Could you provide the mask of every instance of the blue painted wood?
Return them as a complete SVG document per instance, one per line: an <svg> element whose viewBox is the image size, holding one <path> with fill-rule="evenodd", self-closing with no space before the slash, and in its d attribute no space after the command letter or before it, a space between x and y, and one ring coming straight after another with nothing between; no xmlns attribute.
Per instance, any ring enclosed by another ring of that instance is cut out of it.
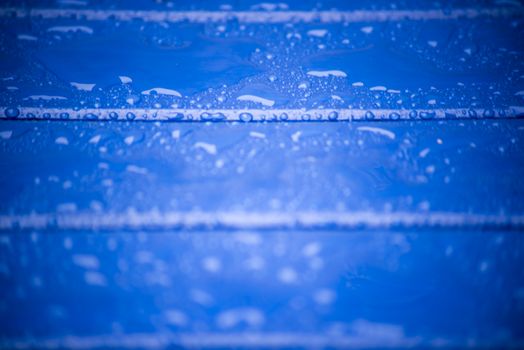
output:
<svg viewBox="0 0 524 350"><path fill-rule="evenodd" d="M285 3L132 1L61 1L3 1L0 15L0 348L290 348L523 347L524 331L523 229L524 223L523 95L523 8L521 2L391 2L289 1Z"/></svg>

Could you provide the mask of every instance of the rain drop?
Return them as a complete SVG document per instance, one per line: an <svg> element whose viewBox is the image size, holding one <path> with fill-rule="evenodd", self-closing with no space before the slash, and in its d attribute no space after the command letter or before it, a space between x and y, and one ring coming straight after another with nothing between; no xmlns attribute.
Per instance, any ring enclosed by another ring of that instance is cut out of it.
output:
<svg viewBox="0 0 524 350"><path fill-rule="evenodd" d="M433 119L435 116L435 112L431 112L424 111L420 112L420 118L425 119Z"/></svg>
<svg viewBox="0 0 524 350"><path fill-rule="evenodd" d="M240 113L239 117L241 121L245 122L249 122L252 121L253 117L251 113L243 112L244 113Z"/></svg>
<svg viewBox="0 0 524 350"><path fill-rule="evenodd" d="M339 115L338 112L334 111L333 111L328 114L328 118L330 121L334 121L338 119Z"/></svg>
<svg viewBox="0 0 524 350"><path fill-rule="evenodd" d="M495 117L495 111L491 109L487 109L483 112L483 116L487 118L491 118Z"/></svg>
<svg viewBox="0 0 524 350"><path fill-rule="evenodd" d="M184 114L179 112L177 112L177 113L169 115L167 118L169 121L173 121L182 120L184 119Z"/></svg>
<svg viewBox="0 0 524 350"><path fill-rule="evenodd" d="M400 114L396 112L392 112L391 114L390 112L389 118L392 120L396 120L400 119Z"/></svg>
<svg viewBox="0 0 524 350"><path fill-rule="evenodd" d="M5 116L9 118L15 118L19 116L20 112L20 111L18 108L14 107L9 107L11 108L6 108L4 112Z"/></svg>
<svg viewBox="0 0 524 350"><path fill-rule="evenodd" d="M212 113L206 112L205 112L200 115L201 120L206 121L221 121L225 119L226 119L226 117L223 113L219 112Z"/></svg>

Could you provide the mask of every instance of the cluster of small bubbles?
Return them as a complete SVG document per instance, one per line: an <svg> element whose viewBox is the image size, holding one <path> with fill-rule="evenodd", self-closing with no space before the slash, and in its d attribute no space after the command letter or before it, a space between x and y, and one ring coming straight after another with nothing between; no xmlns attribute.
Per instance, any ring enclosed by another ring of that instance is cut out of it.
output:
<svg viewBox="0 0 524 350"><path fill-rule="evenodd" d="M495 117L495 111L491 109L487 109L483 112L483 116L487 118L491 118Z"/></svg>
<svg viewBox="0 0 524 350"><path fill-rule="evenodd" d="M285 113L283 113L279 116L279 120L284 121L288 120L289 117L287 113L283 112Z"/></svg>
<svg viewBox="0 0 524 350"><path fill-rule="evenodd" d="M412 119L416 119L418 114L417 111L413 110L411 110L408 115L409 115L409 118Z"/></svg>
<svg viewBox="0 0 524 350"><path fill-rule="evenodd" d="M374 113L370 111L366 111L365 115L365 119L370 120L375 119L375 117Z"/></svg>
<svg viewBox="0 0 524 350"><path fill-rule="evenodd" d="M301 118L303 121L307 121L311 120L311 115L306 113L307 114L303 114L302 113Z"/></svg>
<svg viewBox="0 0 524 350"><path fill-rule="evenodd" d="M400 119L400 114L396 112L392 112L391 114L390 112L389 118L392 120L396 120Z"/></svg>
<svg viewBox="0 0 524 350"><path fill-rule="evenodd" d="M472 109L469 109L468 112L468 116L472 118L477 118L477 114L476 110Z"/></svg>
<svg viewBox="0 0 524 350"><path fill-rule="evenodd" d="M114 112L110 112L109 114L109 118L112 120L114 120L118 119L119 116L118 113L117 113L113 111Z"/></svg>
<svg viewBox="0 0 524 350"><path fill-rule="evenodd" d="M9 107L11 108L6 108L4 112L5 116L9 118L15 118L19 116L20 112L20 111L18 108L14 107Z"/></svg>
<svg viewBox="0 0 524 350"><path fill-rule="evenodd" d="M200 119L204 121L222 121L227 118L226 117L223 113L219 112L214 113L204 112L200 115Z"/></svg>
<svg viewBox="0 0 524 350"><path fill-rule="evenodd" d="M91 120L96 120L98 119L96 115L93 113L87 113L84 115L84 119Z"/></svg>
<svg viewBox="0 0 524 350"><path fill-rule="evenodd" d="M60 119L69 119L69 113L65 112L61 112L59 115Z"/></svg>
<svg viewBox="0 0 524 350"><path fill-rule="evenodd" d="M431 119L435 118L435 112L433 112L421 111L419 115L420 115L420 118L425 119Z"/></svg>
<svg viewBox="0 0 524 350"><path fill-rule="evenodd" d="M127 112L125 116L127 120L133 120L137 117L136 116L135 114L131 112Z"/></svg>
<svg viewBox="0 0 524 350"><path fill-rule="evenodd" d="M328 118L330 121L334 121L338 119L339 115L338 112L334 111L333 111L328 114Z"/></svg>
<svg viewBox="0 0 524 350"><path fill-rule="evenodd" d="M243 112L239 114L239 119L243 122L248 122L252 121L253 117L251 113L245 112Z"/></svg>

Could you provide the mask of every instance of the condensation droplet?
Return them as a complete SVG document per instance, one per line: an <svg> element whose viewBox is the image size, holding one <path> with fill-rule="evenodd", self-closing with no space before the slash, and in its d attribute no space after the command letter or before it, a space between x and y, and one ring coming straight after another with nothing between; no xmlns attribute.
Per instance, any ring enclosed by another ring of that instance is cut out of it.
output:
<svg viewBox="0 0 524 350"><path fill-rule="evenodd" d="M397 120L400 119L400 114L396 112L392 112L391 114L390 112L389 118L393 120Z"/></svg>
<svg viewBox="0 0 524 350"><path fill-rule="evenodd" d="M435 112L431 112L424 111L420 112L420 118L425 119L433 119L435 116Z"/></svg>
<svg viewBox="0 0 524 350"><path fill-rule="evenodd" d="M251 113L243 112L244 113L240 113L239 117L241 121L245 122L249 122L252 121L253 117Z"/></svg>
<svg viewBox="0 0 524 350"><path fill-rule="evenodd" d="M330 121L334 121L338 119L339 115L338 112L334 111L333 111L328 114L328 118Z"/></svg>
<svg viewBox="0 0 524 350"><path fill-rule="evenodd" d="M5 116L9 118L15 118L19 116L20 112L20 111L18 108L14 107L9 107L11 108L6 108L4 112Z"/></svg>
<svg viewBox="0 0 524 350"><path fill-rule="evenodd" d="M487 109L483 112L483 116L487 118L493 118L495 115L495 111L491 109Z"/></svg>

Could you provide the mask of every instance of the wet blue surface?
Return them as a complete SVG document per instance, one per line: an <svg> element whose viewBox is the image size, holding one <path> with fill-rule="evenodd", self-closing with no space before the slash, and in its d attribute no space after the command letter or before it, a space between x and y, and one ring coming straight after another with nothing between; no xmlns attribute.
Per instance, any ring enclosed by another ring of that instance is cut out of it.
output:
<svg viewBox="0 0 524 350"><path fill-rule="evenodd" d="M507 16L481 17L475 19L374 22L296 23L244 23L234 19L207 23L127 20L96 20L52 18L43 20L38 16L16 20L4 18L0 35L4 60L0 96L3 105L79 107L117 107L168 108L172 106L187 108L226 108L265 107L255 103L246 103L236 99L243 94L253 94L274 101L275 108L453 108L485 108L500 109L522 105L523 78L521 54L524 48L521 40L513 40L523 36L523 24L518 8L510 7ZM145 96L141 92L160 87L178 91L182 96L163 95ZM338 70L345 75L340 77L319 77L308 75L312 71ZM75 87L72 83L90 84L88 89ZM121 82L119 76L130 77L132 82ZM372 90L378 86L384 90Z"/></svg>
<svg viewBox="0 0 524 350"><path fill-rule="evenodd" d="M456 121L439 122L277 123L228 124L204 123L42 122L2 122L0 132L11 136L0 141L0 153L5 169L0 175L2 201L0 209L3 214L50 213L70 204L80 211L89 211L94 207L111 212L122 212L132 208L143 212L155 208L161 211L226 211L231 210L291 212L308 211L347 211L370 210L384 213L389 211L428 212L464 212L517 215L523 212L524 182L520 175L524 172L521 150L524 137L524 122L517 120L501 123L493 120L466 122ZM387 136L367 130L370 126L392 134ZM201 142L216 148L216 154L200 147Z"/></svg>
<svg viewBox="0 0 524 350"><path fill-rule="evenodd" d="M207 40L199 37L190 29L189 34L183 35L184 30L177 29L177 38L172 42L151 44L146 36L129 38L129 34L125 30L110 38L104 37L91 40L72 41L70 46L61 44L38 51L37 55L46 68L67 81L89 81L102 88L120 83L118 75L132 76L137 89L145 90L159 86L180 91L185 94L192 94L206 88L235 83L243 77L256 74L256 68L251 64L247 60L256 47L255 42L246 40L227 40L221 39Z"/></svg>
<svg viewBox="0 0 524 350"><path fill-rule="evenodd" d="M29 334L37 337L77 335L84 336L112 334L116 337L129 333L162 334L221 332L251 332L315 334L323 332L336 344L338 338L358 337L366 344L462 345L471 338L472 345L482 346L505 343L514 337L521 338L524 330L518 321L524 309L522 271L524 241L519 233L507 234L496 232L473 233L420 231L416 233L386 232L264 232L218 232L209 233L128 233L22 234L16 237L2 236L0 251L6 258L2 266L2 283L13 287L2 290L2 313L18 315L4 326L4 336L19 337ZM225 314L234 310L252 317L226 320Z"/></svg>
<svg viewBox="0 0 524 350"><path fill-rule="evenodd" d="M524 346L524 176L524 59L524 11L521 1L395 2L292 1L284 3L232 2L108 1L57 1L3 1L0 7L0 348L429 348L520 348Z"/></svg>

